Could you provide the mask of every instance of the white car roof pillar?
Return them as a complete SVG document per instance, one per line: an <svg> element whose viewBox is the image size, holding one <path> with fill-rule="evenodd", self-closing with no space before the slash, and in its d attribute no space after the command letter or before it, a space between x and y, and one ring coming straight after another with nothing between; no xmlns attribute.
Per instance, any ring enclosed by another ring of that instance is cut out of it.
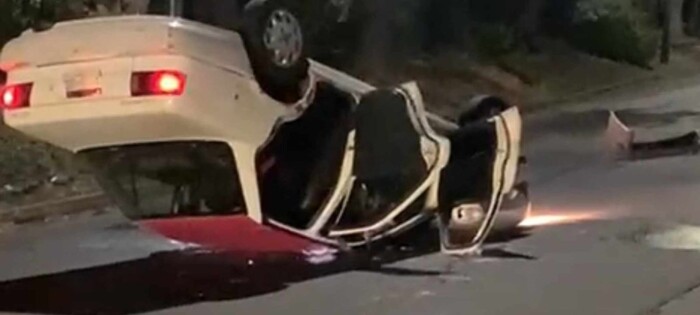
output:
<svg viewBox="0 0 700 315"><path fill-rule="evenodd" d="M256 222L262 223L263 219L263 215L261 206L256 167L256 148L247 144L235 142L228 142L233 151L235 158L236 167L239 174L239 179L243 194L246 203L247 215Z"/></svg>

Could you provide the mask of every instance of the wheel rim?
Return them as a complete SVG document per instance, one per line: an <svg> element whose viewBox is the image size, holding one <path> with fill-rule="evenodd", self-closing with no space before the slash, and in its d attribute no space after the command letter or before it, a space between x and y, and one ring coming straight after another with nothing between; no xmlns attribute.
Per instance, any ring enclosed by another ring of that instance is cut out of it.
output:
<svg viewBox="0 0 700 315"><path fill-rule="evenodd" d="M294 65L301 56L303 48L303 36L301 26L297 18L289 11L282 9L278 9L271 13L267 22L263 36L263 43L268 50L274 64L281 67L290 67Z"/></svg>

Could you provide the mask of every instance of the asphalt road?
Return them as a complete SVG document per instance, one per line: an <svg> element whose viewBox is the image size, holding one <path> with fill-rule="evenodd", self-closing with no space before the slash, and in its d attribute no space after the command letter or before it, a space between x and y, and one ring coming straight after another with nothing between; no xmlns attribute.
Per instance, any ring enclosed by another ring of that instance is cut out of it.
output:
<svg viewBox="0 0 700 315"><path fill-rule="evenodd" d="M434 253L430 245L398 250L378 258L387 262L381 267L367 268L365 260L352 257L316 267L290 258L270 257L260 261L245 261L223 255L202 255L180 250L184 247L138 230L116 215L85 216L45 224L16 227L0 232L0 312L55 314L329 314L559 314L672 315L697 314L700 303L700 213L700 159L694 155L630 162L608 161L600 144L607 117L604 108L615 108L647 138L684 132L700 127L700 117L695 100L700 99L700 86L692 86L668 92L584 103L562 111L541 113L526 120L528 165L527 173L532 179L536 220L530 221L535 227L529 235L491 244L484 257L458 260Z"/></svg>

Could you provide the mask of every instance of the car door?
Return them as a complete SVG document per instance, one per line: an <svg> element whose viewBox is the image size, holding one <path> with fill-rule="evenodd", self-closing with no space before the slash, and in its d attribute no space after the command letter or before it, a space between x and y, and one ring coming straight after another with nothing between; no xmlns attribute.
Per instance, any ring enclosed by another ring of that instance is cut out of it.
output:
<svg viewBox="0 0 700 315"><path fill-rule="evenodd" d="M340 238L350 245L358 245L406 230L424 218L429 217L425 210L435 204L436 188L440 170L446 161L440 158L447 150L447 141L436 134L428 125L417 85L407 84L397 88L376 90L368 93L361 98L354 115L355 126L353 173L353 183L345 205L330 233L331 237Z"/></svg>
<svg viewBox="0 0 700 315"><path fill-rule="evenodd" d="M451 145L450 160L442 173L440 188L440 209L438 215L443 253L459 255L477 252L488 236L498 217L504 194L508 193L513 187L517 173L521 134L521 118L517 107L512 107L495 116L472 122L461 127L449 137Z"/></svg>

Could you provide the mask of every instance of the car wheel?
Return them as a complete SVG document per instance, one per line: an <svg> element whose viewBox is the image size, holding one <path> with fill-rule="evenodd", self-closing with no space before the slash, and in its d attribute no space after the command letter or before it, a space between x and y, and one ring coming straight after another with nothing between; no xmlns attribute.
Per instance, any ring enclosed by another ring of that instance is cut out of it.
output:
<svg viewBox="0 0 700 315"><path fill-rule="evenodd" d="M241 31L256 79L263 90L274 99L286 103L293 103L300 99L303 94L301 87L303 82L308 76L307 44L305 40L305 25L299 6L300 1L288 0L259 0L251 2L244 8L243 23Z"/></svg>
<svg viewBox="0 0 700 315"><path fill-rule="evenodd" d="M487 95L483 95L481 96L477 96L473 98L461 108L459 116L459 125L463 127L467 124L481 120L488 119L501 113L511 107L508 103L499 97Z"/></svg>

